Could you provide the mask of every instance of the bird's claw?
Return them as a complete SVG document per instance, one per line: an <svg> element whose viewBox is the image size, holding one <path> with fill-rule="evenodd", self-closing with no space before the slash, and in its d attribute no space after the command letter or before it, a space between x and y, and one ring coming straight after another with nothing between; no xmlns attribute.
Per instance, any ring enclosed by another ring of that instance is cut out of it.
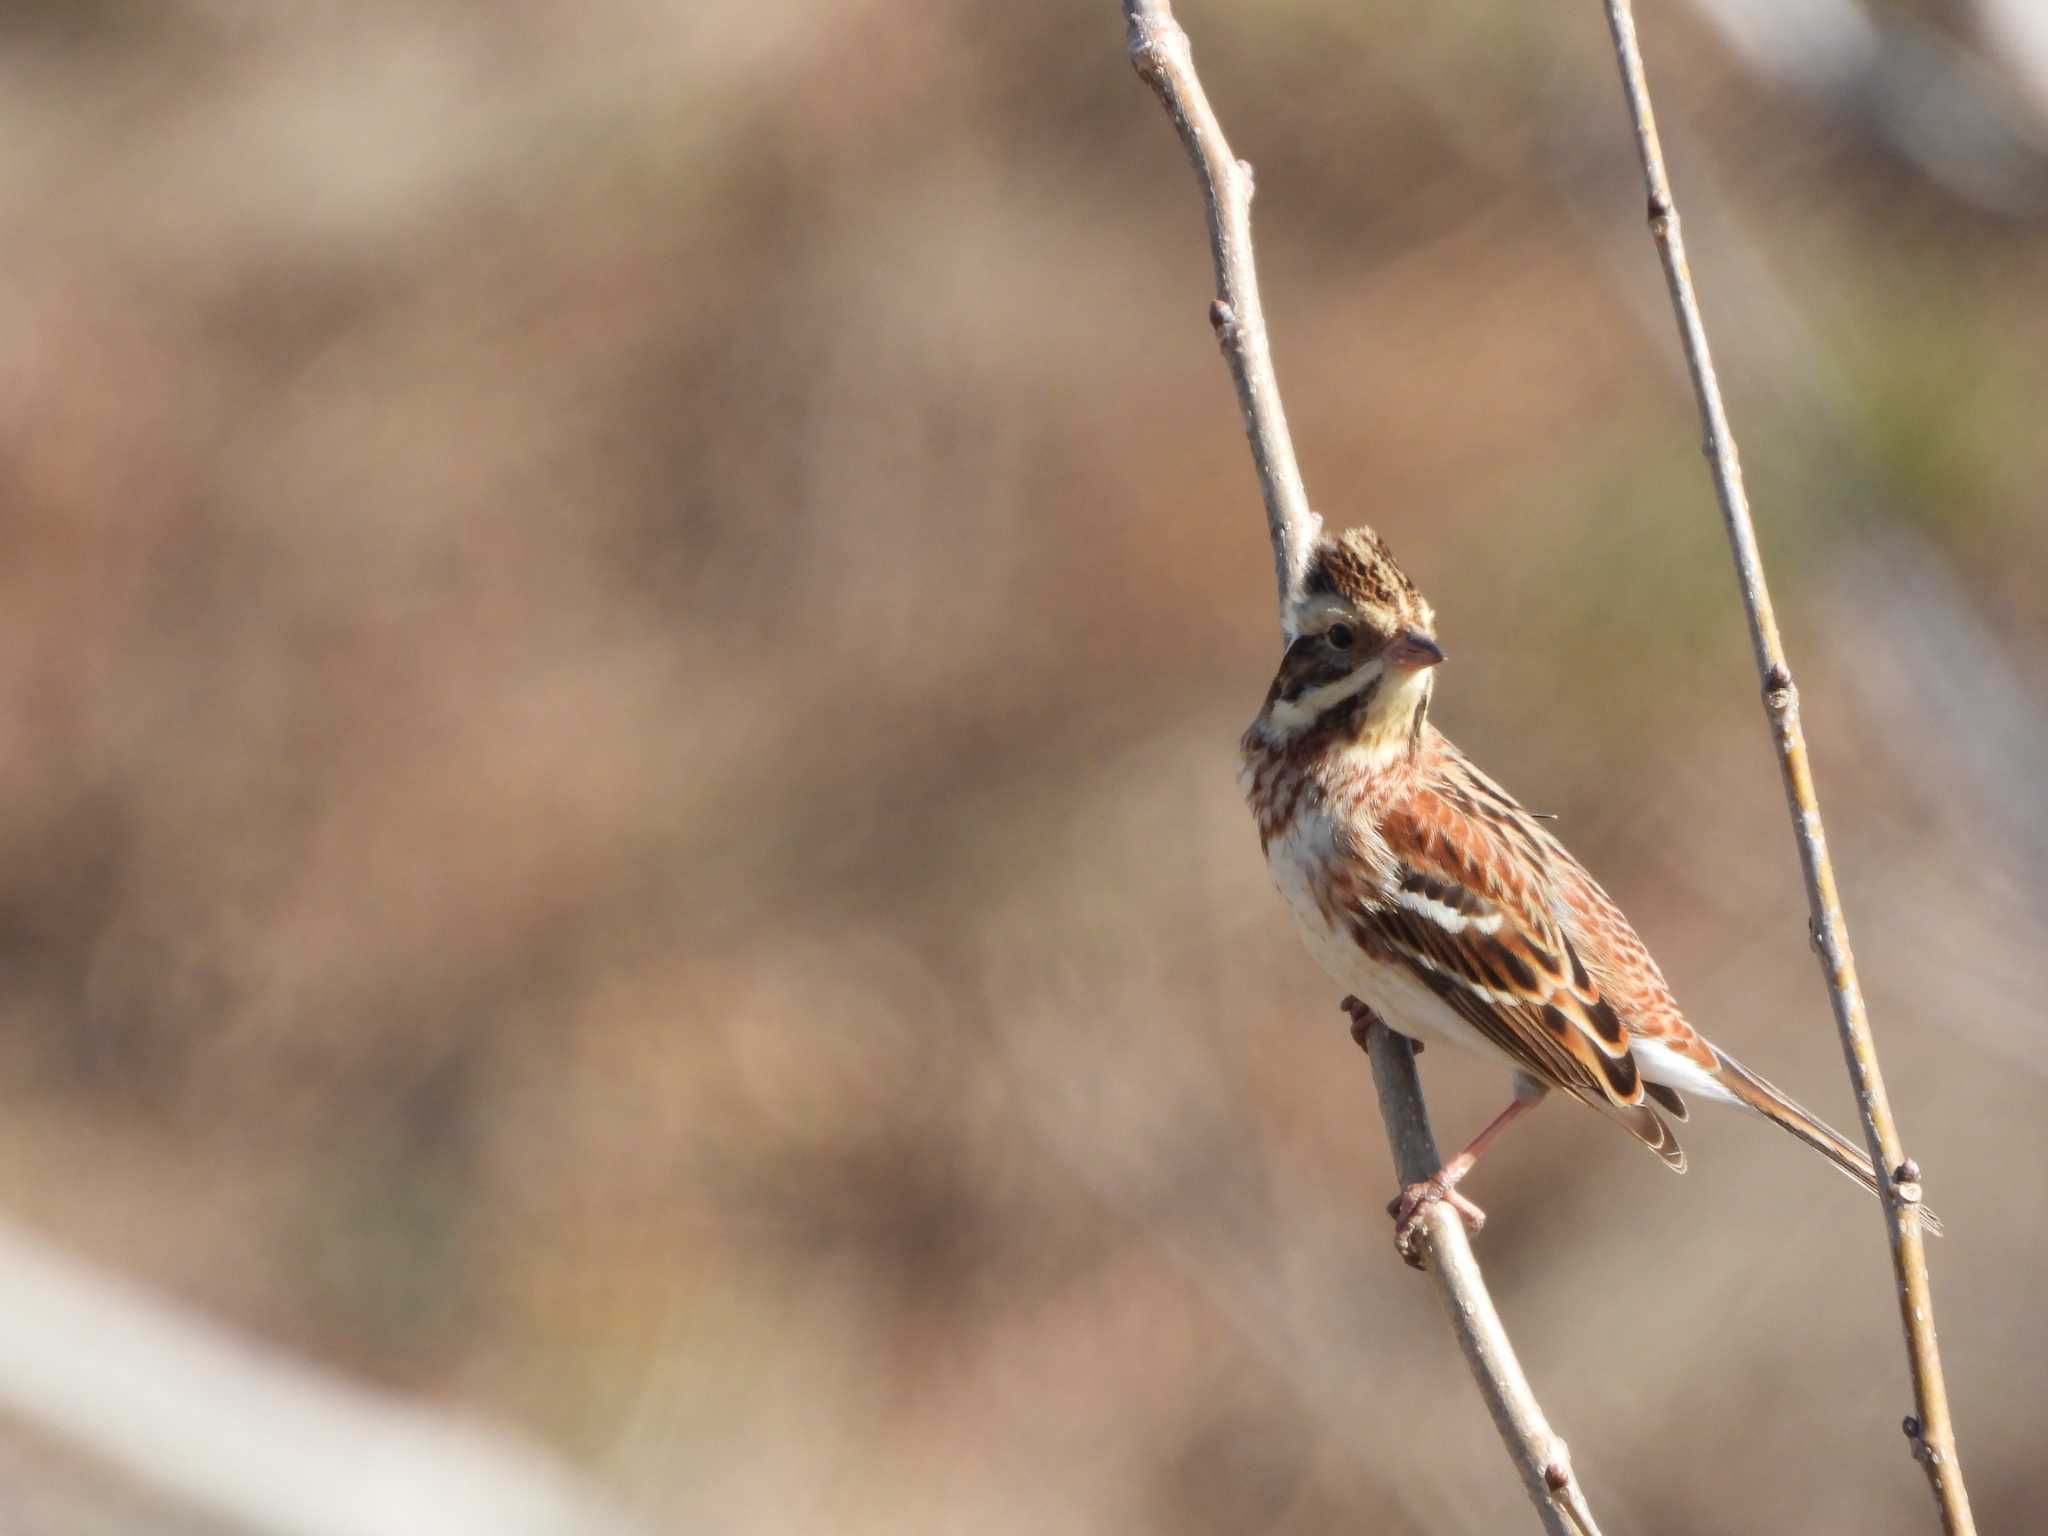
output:
<svg viewBox="0 0 2048 1536"><path fill-rule="evenodd" d="M1352 1021L1351 1032L1355 1042L1369 1055L1371 1032L1375 1026L1386 1027L1374 1010L1354 996L1347 995L1340 1004ZM1411 1054L1420 1055L1424 1049L1422 1041L1410 1039Z"/></svg>
<svg viewBox="0 0 2048 1536"><path fill-rule="evenodd" d="M1449 1205L1464 1221L1469 1233L1476 1234L1483 1228L1486 1219L1484 1211L1445 1182L1440 1175L1408 1186L1386 1208L1395 1221L1395 1241L1398 1252L1412 1268L1426 1268L1425 1258L1417 1240L1421 1230L1421 1220L1430 1205L1441 1202Z"/></svg>

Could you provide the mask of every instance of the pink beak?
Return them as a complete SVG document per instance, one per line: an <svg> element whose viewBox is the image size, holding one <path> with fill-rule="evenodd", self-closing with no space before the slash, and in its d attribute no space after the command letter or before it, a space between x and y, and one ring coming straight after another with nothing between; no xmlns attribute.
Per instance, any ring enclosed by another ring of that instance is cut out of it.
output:
<svg viewBox="0 0 2048 1536"><path fill-rule="evenodd" d="M1387 646L1383 654L1384 665L1392 669L1419 670L1439 665L1447 659L1445 653L1432 638L1412 629L1395 637Z"/></svg>

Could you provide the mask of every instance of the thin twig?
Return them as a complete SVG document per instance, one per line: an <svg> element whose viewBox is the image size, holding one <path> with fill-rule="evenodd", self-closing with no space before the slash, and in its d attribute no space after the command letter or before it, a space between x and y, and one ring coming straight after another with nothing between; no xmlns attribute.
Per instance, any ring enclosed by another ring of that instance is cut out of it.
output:
<svg viewBox="0 0 2048 1536"><path fill-rule="evenodd" d="M1425 1205L1421 1219L1440 1299L1497 1427L1548 1530L1599 1536L1598 1528L1571 1467L1567 1445L1550 1428L1522 1370L1486 1288L1462 1218L1446 1201ZM1423 1182L1441 1170L1442 1163L1427 1117L1410 1041L1376 1021L1353 1035L1371 1060L1379 1102L1402 1186Z"/></svg>
<svg viewBox="0 0 2048 1536"><path fill-rule="evenodd" d="M1798 698L1773 612L1733 439L1684 251L1680 225L1663 161L1629 0L1604 0L1647 188L1649 226L1660 256L1696 397L1709 463L1736 565L1767 713L1774 738L1808 891L1811 938L1822 963L1865 1135L1880 1181L1917 1411L1904 1425L1929 1479L1947 1536L1973 1536L1974 1526L1956 1450L1939 1353L1920 1213L1920 1169L1905 1153L1887 1098L1827 846L1799 714Z"/></svg>
<svg viewBox="0 0 2048 1536"><path fill-rule="evenodd" d="M1217 287L1209 316L1234 379L1267 516L1283 622L1291 599L1299 594L1320 521L1309 505L1278 391L1254 267L1249 219L1255 181L1250 164L1234 157L1193 67L1188 37L1173 16L1170 0L1124 0L1128 53L1137 72L1157 93L1185 146L1201 181Z"/></svg>
<svg viewBox="0 0 2048 1536"><path fill-rule="evenodd" d="M1280 401L1257 288L1250 231L1251 167L1234 156L1194 71L1188 40L1166 0L1122 0L1131 62L1158 95L1182 139L1203 187L1218 292L1210 316L1236 385L1267 514L1283 620L1300 587L1320 521L1309 508ZM1428 1266L1476 1380L1546 1529L1553 1536L1600 1536L1562 1441L1548 1428L1485 1287L1462 1220L1445 1202L1427 1206L1421 1223ZM1369 1047L1380 1104L1403 1185L1423 1181L1441 1169L1407 1040L1379 1027Z"/></svg>

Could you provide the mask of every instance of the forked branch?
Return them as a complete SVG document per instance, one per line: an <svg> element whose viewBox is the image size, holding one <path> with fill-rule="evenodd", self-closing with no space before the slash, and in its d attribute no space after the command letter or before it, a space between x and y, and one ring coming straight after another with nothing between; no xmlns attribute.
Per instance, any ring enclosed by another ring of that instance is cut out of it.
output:
<svg viewBox="0 0 2048 1536"><path fill-rule="evenodd" d="M1661 152L1630 0L1604 0L1647 189L1649 224L1663 267L1700 415L1706 453L1735 562L1763 693L1805 876L1813 944L1821 959L1868 1149L1879 1177L1916 1404L1904 1427L1927 1473L1947 1536L1974 1536L1974 1526L1955 1445L1938 1347L1920 1211L1920 1168L1906 1156L1889 1106L1827 846L1792 678L1772 608L1734 441L1709 350L1702 314L1687 265L1678 216Z"/></svg>
<svg viewBox="0 0 2048 1536"><path fill-rule="evenodd" d="M1189 43L1167 0L1123 0L1129 55L1139 74L1154 88L1188 151L1203 189L1217 288L1210 316L1237 389L1269 524L1283 619L1289 599L1298 593L1320 522L1310 510L1281 405L1256 280L1250 231L1251 168L1234 156L1194 71ZM1550 1429L1525 1378L1485 1286L1461 1218L1439 1201L1427 1207L1421 1223L1425 1259L1468 1362L1546 1530L1554 1536L1600 1536L1562 1442ZM1377 1025L1365 1039L1400 1180L1407 1185L1425 1180L1441 1168L1407 1040Z"/></svg>

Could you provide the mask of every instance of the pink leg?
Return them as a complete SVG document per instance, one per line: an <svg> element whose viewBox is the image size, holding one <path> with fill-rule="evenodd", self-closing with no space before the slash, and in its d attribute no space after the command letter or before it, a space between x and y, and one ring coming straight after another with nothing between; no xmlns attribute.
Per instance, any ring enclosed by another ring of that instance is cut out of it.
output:
<svg viewBox="0 0 2048 1536"><path fill-rule="evenodd" d="M1481 1209L1457 1192L1457 1186L1470 1171L1487 1148L1510 1124L1542 1101L1543 1093L1519 1094L1460 1153L1448 1161L1429 1179L1407 1186L1387 1208L1396 1221L1395 1242L1404 1259L1414 1267L1424 1267L1414 1241L1422 1214L1430 1204L1440 1201L1449 1203L1465 1220L1469 1230L1476 1234L1483 1226L1486 1217Z"/></svg>

